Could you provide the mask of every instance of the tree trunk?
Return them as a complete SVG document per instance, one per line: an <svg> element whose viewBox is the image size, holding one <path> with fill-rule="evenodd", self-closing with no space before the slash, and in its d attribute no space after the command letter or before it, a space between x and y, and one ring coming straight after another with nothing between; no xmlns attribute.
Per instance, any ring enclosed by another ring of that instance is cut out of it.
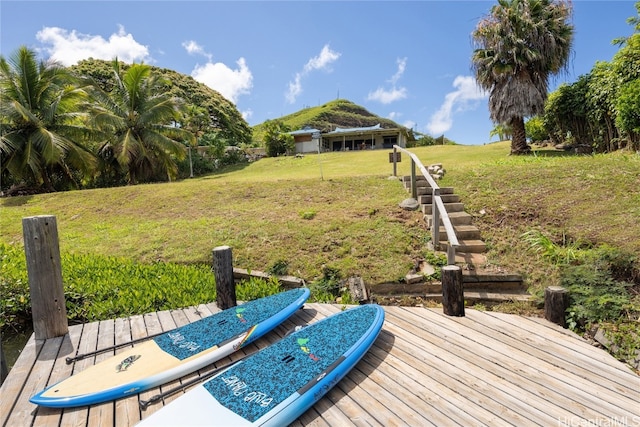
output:
<svg viewBox="0 0 640 427"><path fill-rule="evenodd" d="M528 154L531 150L527 143L524 122L524 117L514 117L511 121L512 132L511 155L515 155Z"/></svg>

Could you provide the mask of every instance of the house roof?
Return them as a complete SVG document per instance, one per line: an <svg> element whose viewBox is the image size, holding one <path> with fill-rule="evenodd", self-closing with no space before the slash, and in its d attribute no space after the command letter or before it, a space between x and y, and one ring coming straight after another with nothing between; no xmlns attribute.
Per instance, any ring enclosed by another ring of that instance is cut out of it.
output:
<svg viewBox="0 0 640 427"><path fill-rule="evenodd" d="M294 135L303 135L317 133L315 132L320 133L321 131L317 129L308 127L306 127L295 131L289 132L289 134Z"/></svg>
<svg viewBox="0 0 640 427"><path fill-rule="evenodd" d="M334 133L357 132L362 131L368 131L381 129L381 124L376 124L378 125L368 127L350 128L342 128L336 127L335 131L328 132L329 134Z"/></svg>

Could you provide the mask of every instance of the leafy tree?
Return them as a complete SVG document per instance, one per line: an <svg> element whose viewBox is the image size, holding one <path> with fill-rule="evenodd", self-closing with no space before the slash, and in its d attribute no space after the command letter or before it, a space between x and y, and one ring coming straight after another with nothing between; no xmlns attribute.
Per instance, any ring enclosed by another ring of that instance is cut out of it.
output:
<svg viewBox="0 0 640 427"><path fill-rule="evenodd" d="M640 116L637 109L640 104L640 94L638 82L640 79L640 33L636 33L628 38L625 45L616 53L612 62L612 71L620 84L619 90L616 97L615 108L617 113L616 124L621 133L625 133L634 149L640 148Z"/></svg>
<svg viewBox="0 0 640 427"><path fill-rule="evenodd" d="M610 152L619 149L620 134L618 129L615 124L616 118L615 104L619 87L619 79L614 75L612 64L604 61L599 61L594 66L588 76L587 106L588 110L588 115L593 132L594 146L595 150L601 152Z"/></svg>
<svg viewBox="0 0 640 427"><path fill-rule="evenodd" d="M543 118L540 116L536 116L529 119L525 124L525 129L532 141L543 141L549 139L549 134L544 126Z"/></svg>
<svg viewBox="0 0 640 427"><path fill-rule="evenodd" d="M633 149L636 150L640 148L640 79L624 84L620 89L617 104L618 114L616 118L617 127L628 134Z"/></svg>
<svg viewBox="0 0 640 427"><path fill-rule="evenodd" d="M506 124L500 124L495 125L495 126L490 132L489 137L498 136L501 141L503 141L510 138L512 134L512 130L510 126Z"/></svg>
<svg viewBox="0 0 640 427"><path fill-rule="evenodd" d="M8 173L14 181L26 180L47 191L54 191L56 182L62 185L74 182L78 174L82 177L90 176L96 164L95 158L80 142L90 132L83 124L78 108L79 102L86 98L86 92L81 88L76 86L72 75L61 65L54 62L37 61L35 52L23 46L13 53L8 60L0 55L0 136L0 174Z"/></svg>
<svg viewBox="0 0 640 427"><path fill-rule="evenodd" d="M170 81L172 85L166 88L170 96L181 99L187 104L205 111L208 118L205 127L201 129L203 133L211 132L222 133L226 140L235 145L250 144L252 140L252 130L234 104L229 101L216 91L197 81L190 76L179 73L173 70L151 66L152 73ZM111 64L107 61L91 59L86 59L71 67L72 71L78 75L89 76L96 81L103 90L110 92L116 84L113 75ZM126 71L131 65L120 63L121 70ZM196 111L200 119L201 110ZM189 110L185 114L185 120L189 115Z"/></svg>
<svg viewBox="0 0 640 427"><path fill-rule="evenodd" d="M199 143L204 146L208 147L207 151L208 155L209 155L215 159L220 159L224 156L227 145L227 141L223 138L221 134L217 133L210 132L205 134L200 138Z"/></svg>
<svg viewBox="0 0 640 427"><path fill-rule="evenodd" d="M292 130L281 120L268 120L263 123L264 129L264 135L265 147L267 156L274 157L279 156L277 155L293 152L295 149L294 137L288 133Z"/></svg>
<svg viewBox="0 0 640 427"><path fill-rule="evenodd" d="M180 118L181 101L165 93L171 83L151 73L151 67L143 64L134 64L123 72L118 61L112 63L115 83L111 93L98 89L93 94L97 102L91 106L91 124L102 132L103 138L98 152L106 162L115 164L125 173L129 184L135 184L142 180L149 180L156 177L161 173L166 173L169 179L175 178L177 171L176 161L185 158L185 148L182 141L190 143L195 138L191 132L175 125Z"/></svg>
<svg viewBox="0 0 640 427"><path fill-rule="evenodd" d="M472 56L472 67L479 85L490 93L489 104L490 116L494 123L506 123L513 129L511 154L522 154L530 151L526 141L524 118L543 113L548 87L548 80L550 76L559 72L568 63L573 37L573 26L568 23L572 10L569 3L565 1L545 0L498 0L498 4L492 7L491 13L480 21L472 34L473 40L476 47Z"/></svg>

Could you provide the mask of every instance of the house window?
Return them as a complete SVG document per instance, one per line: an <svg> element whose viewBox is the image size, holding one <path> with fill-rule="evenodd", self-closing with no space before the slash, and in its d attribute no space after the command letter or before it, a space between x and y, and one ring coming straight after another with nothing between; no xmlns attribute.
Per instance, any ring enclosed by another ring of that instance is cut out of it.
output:
<svg viewBox="0 0 640 427"><path fill-rule="evenodd" d="M391 148L394 146L393 145L397 144L397 136L386 136L384 137L383 138L383 147L386 148Z"/></svg>

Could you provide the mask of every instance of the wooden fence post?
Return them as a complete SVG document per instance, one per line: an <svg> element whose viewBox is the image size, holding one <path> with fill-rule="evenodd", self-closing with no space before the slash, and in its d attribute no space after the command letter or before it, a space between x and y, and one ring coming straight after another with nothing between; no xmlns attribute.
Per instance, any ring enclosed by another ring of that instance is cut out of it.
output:
<svg viewBox="0 0 640 427"><path fill-rule="evenodd" d="M236 296L235 283L233 271L232 251L229 246L220 246L213 249L213 268L215 277L217 297L216 299L218 307L223 310L237 305Z"/></svg>
<svg viewBox="0 0 640 427"><path fill-rule="evenodd" d="M30 292L35 339L46 339L64 335L68 333L68 324L63 285L60 254L56 219L55 216L36 216L32 217L26 217L22 220L25 251Z"/></svg>
<svg viewBox="0 0 640 427"><path fill-rule="evenodd" d="M2 346L2 341L0 336L0 386L4 381L5 379L8 375L8 367Z"/></svg>
<svg viewBox="0 0 640 427"><path fill-rule="evenodd" d="M545 289L544 307L545 319L566 328L566 310L569 305L569 294L567 289L559 286L550 286Z"/></svg>
<svg viewBox="0 0 640 427"><path fill-rule="evenodd" d="M443 311L446 315L462 317L465 316L464 305L463 280L461 266L453 265L442 266L442 276L441 280L442 286L442 296Z"/></svg>

